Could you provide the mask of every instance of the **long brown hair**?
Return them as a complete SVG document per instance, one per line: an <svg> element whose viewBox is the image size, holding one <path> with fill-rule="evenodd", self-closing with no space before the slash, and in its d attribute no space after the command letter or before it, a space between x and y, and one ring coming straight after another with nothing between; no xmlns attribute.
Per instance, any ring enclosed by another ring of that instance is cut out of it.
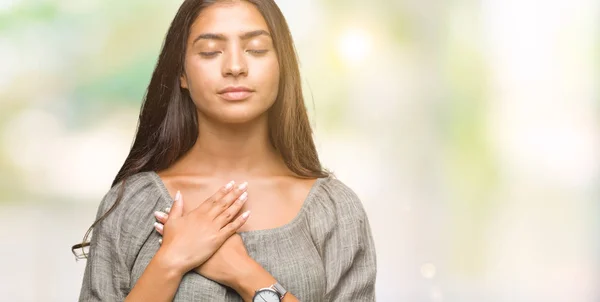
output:
<svg viewBox="0 0 600 302"><path fill-rule="evenodd" d="M188 151L195 143L198 136L198 119L195 106L189 95L188 91L180 87L180 76L184 71L186 46L192 24L203 9L219 1L217 0L185 0L180 7L169 28L142 104L135 139L128 156L113 181L112 187L123 181L113 206L90 226L81 243L74 245L71 251L89 246L87 239L93 228L116 208L122 198L126 180L130 176L140 172L165 170ZM289 28L282 13L273 0L244 0L255 5L265 19L271 33L280 68L279 92L275 102L268 112L269 132L270 142L280 154L288 168L297 175L304 178L316 178L327 177L329 173L322 168L315 147L302 93L297 56Z"/></svg>

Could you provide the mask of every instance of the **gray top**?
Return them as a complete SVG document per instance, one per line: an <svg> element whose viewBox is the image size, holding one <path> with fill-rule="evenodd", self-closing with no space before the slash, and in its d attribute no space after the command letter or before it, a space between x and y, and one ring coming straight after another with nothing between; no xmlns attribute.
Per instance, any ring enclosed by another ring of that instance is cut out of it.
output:
<svg viewBox="0 0 600 302"><path fill-rule="evenodd" d="M296 217L286 225L273 229L250 231L240 233L249 254L278 280L280 284L301 301L375 301L376 260L374 244L365 210L355 193L340 181L331 176L316 180ZM137 281L158 249L160 236L153 228L154 219L153 212L171 206L173 201L159 176L154 172L141 172L127 179L123 199L114 211L94 228L83 280L79 301L123 301ZM192 271L184 276L173 301L243 301L235 292ZM105 213L115 201L121 184L117 184L107 193L100 204L97 217Z"/></svg>

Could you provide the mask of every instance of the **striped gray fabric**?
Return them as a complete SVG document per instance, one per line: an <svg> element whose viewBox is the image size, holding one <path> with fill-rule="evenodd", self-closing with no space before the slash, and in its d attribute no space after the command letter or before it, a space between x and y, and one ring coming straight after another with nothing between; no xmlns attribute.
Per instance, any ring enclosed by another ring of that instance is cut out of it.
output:
<svg viewBox="0 0 600 302"><path fill-rule="evenodd" d="M375 249L366 213L355 193L340 181L331 176L316 181L297 216L289 223L279 228L244 232L240 233L250 256L263 266L290 292L302 301L375 301L376 262ZM153 212L171 206L172 200L160 177L154 172L142 172L131 177L126 180L123 200L109 216L95 227L92 237L89 256L86 265L79 301L123 301L159 248L158 240L161 236L153 230L154 217ZM189 272L184 276L173 301L243 301L237 293L194 272ZM99 207L97 217L106 212L114 202L121 184L113 187L104 197Z"/></svg>

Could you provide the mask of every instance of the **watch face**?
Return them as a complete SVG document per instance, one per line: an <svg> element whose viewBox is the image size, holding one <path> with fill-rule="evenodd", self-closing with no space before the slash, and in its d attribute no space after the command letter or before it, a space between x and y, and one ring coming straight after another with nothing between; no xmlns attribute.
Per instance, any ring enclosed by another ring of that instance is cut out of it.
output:
<svg viewBox="0 0 600 302"><path fill-rule="evenodd" d="M278 302L280 301L279 296L275 291L268 289L260 289L255 295L253 299L253 302Z"/></svg>

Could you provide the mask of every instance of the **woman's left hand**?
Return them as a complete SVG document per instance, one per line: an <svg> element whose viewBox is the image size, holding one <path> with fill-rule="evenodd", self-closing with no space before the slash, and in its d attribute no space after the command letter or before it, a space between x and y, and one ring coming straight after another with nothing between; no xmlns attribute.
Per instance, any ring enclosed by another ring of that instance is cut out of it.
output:
<svg viewBox="0 0 600 302"><path fill-rule="evenodd" d="M250 274L253 269L257 264L248 254L241 237L239 234L234 234L226 240L220 248L204 263L200 266L194 269L195 272L207 278L226 286L236 289L241 277ZM161 212L155 212L155 216L158 222L155 226L156 231L162 235L163 228L161 227L168 221L168 214Z"/></svg>

